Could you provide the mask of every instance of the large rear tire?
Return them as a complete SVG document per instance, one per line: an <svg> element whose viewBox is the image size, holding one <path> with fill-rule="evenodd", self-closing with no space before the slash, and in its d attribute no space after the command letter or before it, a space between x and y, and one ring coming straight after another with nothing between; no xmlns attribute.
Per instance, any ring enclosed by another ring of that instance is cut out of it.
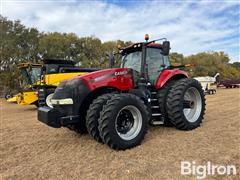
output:
<svg viewBox="0 0 240 180"><path fill-rule="evenodd" d="M200 83L197 80L189 78L185 78L187 79L182 79L176 82L175 84L170 91L167 97L167 111L169 119L176 128L182 130L191 130L196 128L199 127L202 122L205 111L205 96Z"/></svg>
<svg viewBox="0 0 240 180"><path fill-rule="evenodd" d="M102 141L98 128L99 125L98 120L100 116L100 112L102 111L103 107L107 102L113 95L114 94L104 94L95 99L90 106L87 112L86 119L86 125L88 133L97 141L99 142L103 142Z"/></svg>
<svg viewBox="0 0 240 180"><path fill-rule="evenodd" d="M112 99L106 102L108 103L103 107L103 110L100 116L99 123L99 128L100 134L104 143L105 143L110 147L114 149L120 149L122 150L131 148L136 146L140 144L144 138L147 131L149 116L146 105L144 103L140 98L134 95L130 94L117 94L112 97Z"/></svg>
<svg viewBox="0 0 240 180"><path fill-rule="evenodd" d="M170 120L167 113L167 107L166 109L167 100L167 96L170 90L176 81L177 80L171 80L167 82L162 88L158 90L157 95L158 102L159 104L159 108L162 115L164 119L164 125L168 127L174 126L173 125Z"/></svg>

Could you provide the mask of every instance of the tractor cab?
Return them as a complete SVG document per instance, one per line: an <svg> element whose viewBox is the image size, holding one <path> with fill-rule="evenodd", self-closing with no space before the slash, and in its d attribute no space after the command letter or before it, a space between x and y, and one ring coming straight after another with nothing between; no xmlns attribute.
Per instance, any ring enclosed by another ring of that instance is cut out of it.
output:
<svg viewBox="0 0 240 180"><path fill-rule="evenodd" d="M170 66L170 63L168 55L169 53L170 45L169 41L165 41L162 43L166 46L167 45L164 50L163 45L155 43L156 39L155 41L148 42L136 43L123 49L119 49L122 56L121 67L124 68L130 68L134 70L139 76L141 76L146 79L147 82L154 86L159 76L162 71Z"/></svg>

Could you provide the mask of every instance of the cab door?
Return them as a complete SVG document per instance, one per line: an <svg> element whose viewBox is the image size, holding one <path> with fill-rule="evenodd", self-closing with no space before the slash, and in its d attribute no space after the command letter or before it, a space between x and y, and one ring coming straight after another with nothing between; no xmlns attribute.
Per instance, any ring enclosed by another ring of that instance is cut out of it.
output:
<svg viewBox="0 0 240 180"><path fill-rule="evenodd" d="M148 67L148 74L149 80L152 85L155 85L156 81L158 78L161 72L165 69L170 65L168 56L163 55L161 54L161 50L158 48L152 48L148 47L147 49L146 58L146 63Z"/></svg>

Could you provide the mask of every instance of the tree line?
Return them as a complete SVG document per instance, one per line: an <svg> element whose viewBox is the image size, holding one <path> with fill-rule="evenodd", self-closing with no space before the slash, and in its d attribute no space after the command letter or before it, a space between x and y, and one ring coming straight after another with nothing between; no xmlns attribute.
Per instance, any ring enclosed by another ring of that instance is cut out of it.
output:
<svg viewBox="0 0 240 180"><path fill-rule="evenodd" d="M219 52L215 52L211 51L213 52L205 52L197 53L197 54L184 57L182 54L176 53L171 53L170 57L172 62L172 64L193 64L194 66L188 69L187 70L189 74L191 77L202 76L213 76L217 73L220 73L220 79L223 80L233 80L240 79L240 61L232 63L229 62L230 60L227 54L221 51Z"/></svg>
<svg viewBox="0 0 240 180"><path fill-rule="evenodd" d="M117 50L117 46L119 45L123 47L131 44L133 42L120 40L103 42L98 38L93 36L89 37L78 37L75 33L41 32L35 28L29 28L23 25L19 20L15 21L12 21L0 15L0 61L0 88L7 87L14 88L14 81L18 80L19 74L17 68L17 64L24 62L32 62L37 63L46 58L58 58L72 60L84 67L94 67L107 68L109 64L109 59L108 55ZM223 52L204 52L189 56L183 56L183 54L175 53L171 53L170 57L172 64L179 64L192 63L196 66L188 70L191 76L203 76L208 75L212 76L218 72L220 73L223 79L240 79L240 63L238 62L231 64L229 62L230 60L227 54Z"/></svg>

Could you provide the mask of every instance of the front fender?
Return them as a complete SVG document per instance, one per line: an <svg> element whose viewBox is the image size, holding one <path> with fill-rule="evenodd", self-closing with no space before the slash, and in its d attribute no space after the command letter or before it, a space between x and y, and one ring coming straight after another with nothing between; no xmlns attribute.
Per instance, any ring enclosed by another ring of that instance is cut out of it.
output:
<svg viewBox="0 0 240 180"><path fill-rule="evenodd" d="M164 86L165 83L169 81L168 80L172 79L176 79L187 78L188 76L186 72L178 69L175 69L171 70L163 70L160 74L156 83L156 89L158 89Z"/></svg>

